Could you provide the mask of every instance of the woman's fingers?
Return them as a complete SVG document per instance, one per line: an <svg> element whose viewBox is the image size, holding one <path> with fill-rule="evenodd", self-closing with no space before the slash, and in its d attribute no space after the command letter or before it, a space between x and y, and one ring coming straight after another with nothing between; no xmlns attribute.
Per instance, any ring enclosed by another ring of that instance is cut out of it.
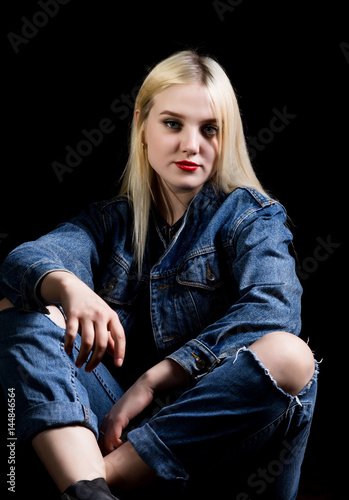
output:
<svg viewBox="0 0 349 500"><path fill-rule="evenodd" d="M99 445L104 456L110 453L123 444L121 437L123 431L129 422L121 420L120 416L116 410L117 406L115 405L104 417L100 432L99 439Z"/></svg>
<svg viewBox="0 0 349 500"><path fill-rule="evenodd" d="M66 354L71 354L77 333L80 327L81 343L80 350L76 361L76 365L79 369L86 363L90 355L91 356L85 368L87 372L93 371L101 361L108 346L114 358L114 362L116 366L122 366L125 354L125 335L124 330L119 320L118 315L107 306L109 310L106 309L105 314L98 314L89 318L84 317L80 318L72 315L68 317L66 327L65 348Z"/></svg>
<svg viewBox="0 0 349 500"><path fill-rule="evenodd" d="M81 347L76 361L76 365L79 369L88 361L86 368L88 372L93 371L100 362L105 352L108 347L113 349L114 359L116 366L122 366L125 353L125 334L116 312L111 309L107 303L85 284L77 278L68 275L70 287L62 287L60 294L60 300L67 319L66 324L65 350L68 355L72 352L75 339L79 331L81 338Z"/></svg>
<svg viewBox="0 0 349 500"><path fill-rule="evenodd" d="M125 348L125 338L124 331L117 315L102 298L77 277L67 272L54 271L48 274L41 283L41 292L46 301L60 302L67 319L66 324L65 350L68 355L72 352L77 333L80 328L81 342L81 347L76 363L76 367L82 367L91 354L91 358L87 364L86 371L92 371L100 362L107 348L112 348L116 366L122 366Z"/></svg>
<svg viewBox="0 0 349 500"><path fill-rule="evenodd" d="M65 340L64 344L65 350L68 355L72 353L74 343L79 327L79 321L78 319L74 317L69 317L71 318L67 318L66 325L66 329Z"/></svg>
<svg viewBox="0 0 349 500"><path fill-rule="evenodd" d="M85 371L89 372L93 371L98 365L101 361L107 348L108 343L109 333L104 323L94 323L94 337L93 352L91 357L86 366Z"/></svg>
<svg viewBox="0 0 349 500"><path fill-rule="evenodd" d="M107 352L112 356L114 356L115 343L113 338L109 330L108 333L108 339Z"/></svg>
<svg viewBox="0 0 349 500"><path fill-rule="evenodd" d="M80 326L81 344L79 354L75 364L79 368L81 368L88 358L94 346L95 342L95 329L94 324L91 320L87 319L81 319L80 322Z"/></svg>
<svg viewBox="0 0 349 500"><path fill-rule="evenodd" d="M118 435L121 434L122 428L119 433L117 429L112 429L105 432L100 431L99 441L99 445L102 452L103 456L105 456L112 452L124 443L123 442Z"/></svg>
<svg viewBox="0 0 349 500"><path fill-rule="evenodd" d="M113 340L114 340L114 364L119 367L121 367L123 363L125 355L126 344L126 340L124 330L121 324L117 315L115 313L115 316L109 325L109 330Z"/></svg>

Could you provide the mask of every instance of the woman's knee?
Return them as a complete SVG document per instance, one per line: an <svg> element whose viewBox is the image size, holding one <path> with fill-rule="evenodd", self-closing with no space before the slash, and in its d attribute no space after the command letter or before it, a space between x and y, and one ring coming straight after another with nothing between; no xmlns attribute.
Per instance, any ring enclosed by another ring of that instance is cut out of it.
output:
<svg viewBox="0 0 349 500"><path fill-rule="evenodd" d="M66 322L64 317L62 313L58 307L54 305L50 305L46 307L49 311L48 317L55 323L59 326L63 328L67 327L66 326ZM5 299L0 300L0 311L11 308L15 307L14 306L7 298L3 298Z"/></svg>
<svg viewBox="0 0 349 500"><path fill-rule="evenodd" d="M62 313L58 307L53 305L47 306L47 308L49 311L49 313L48 317L55 323L62 328L66 328L66 321Z"/></svg>
<svg viewBox="0 0 349 500"><path fill-rule="evenodd" d="M1 300L0 301L0 311L10 308L12 308L14 307L12 303L6 298L5 298Z"/></svg>
<svg viewBox="0 0 349 500"><path fill-rule="evenodd" d="M281 389L292 395L298 394L307 384L311 379L314 373L315 367L315 363L313 355L309 347L304 341L292 334L281 331L267 334L251 345L250 349L255 353L257 357L268 370L273 378Z"/></svg>

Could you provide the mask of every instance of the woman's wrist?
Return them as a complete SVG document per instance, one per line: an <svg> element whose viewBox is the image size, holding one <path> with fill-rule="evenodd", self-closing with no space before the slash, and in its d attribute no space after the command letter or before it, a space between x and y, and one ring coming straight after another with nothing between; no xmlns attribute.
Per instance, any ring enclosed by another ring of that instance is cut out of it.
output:
<svg viewBox="0 0 349 500"><path fill-rule="evenodd" d="M49 304L59 304L61 301L61 293L62 287L66 287L71 279L77 279L75 275L74 275L68 271L62 270L54 271L49 273L44 276L39 284L38 290L39 294L43 301Z"/></svg>
<svg viewBox="0 0 349 500"><path fill-rule="evenodd" d="M142 382L148 387L155 392L158 392L185 385L188 381L188 373L177 363L171 359L165 359L147 371L141 378Z"/></svg>

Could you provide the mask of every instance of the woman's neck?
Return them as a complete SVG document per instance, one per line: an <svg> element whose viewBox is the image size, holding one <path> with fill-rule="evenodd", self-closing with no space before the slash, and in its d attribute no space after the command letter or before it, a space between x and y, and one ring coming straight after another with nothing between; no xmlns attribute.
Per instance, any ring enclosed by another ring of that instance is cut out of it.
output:
<svg viewBox="0 0 349 500"><path fill-rule="evenodd" d="M156 201L156 205L161 215L170 227L174 225L183 215L193 197L197 194L198 190L191 190L189 191L185 190L176 192L173 190L160 179L155 186L154 192Z"/></svg>

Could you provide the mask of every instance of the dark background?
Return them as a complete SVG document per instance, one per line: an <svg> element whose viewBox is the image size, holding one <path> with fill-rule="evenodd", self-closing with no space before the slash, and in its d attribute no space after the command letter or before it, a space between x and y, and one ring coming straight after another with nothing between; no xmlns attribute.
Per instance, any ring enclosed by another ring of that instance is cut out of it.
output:
<svg viewBox="0 0 349 500"><path fill-rule="evenodd" d="M265 187L285 205L293 222L299 274L303 287L303 339L308 339L318 361L322 359L317 406L303 470L300 498L337 499L348 498L347 450L348 442L344 417L347 401L344 367L347 344L347 325L344 320L344 274L346 270L344 228L345 175L347 171L349 55L349 39L345 2L226 0L222 1L128 2L64 0L61 5L52 1L3 1L2 55L2 149L0 213L0 261L20 242L36 238L77 213L90 202L111 197L117 193L115 186L125 165L133 98L149 68L175 51L191 48L213 55L225 68L237 93L254 166ZM1 468L0 498L20 498L45 481L41 470L28 481L26 463L19 464L16 470L16 493L7 492L6 434L7 426L5 415L1 424L1 448L4 458ZM66 164L67 146L84 154L74 167L58 175L52 166L53 161ZM98 128L105 118L109 126L98 146L78 145L86 138L83 132ZM282 131L274 133L269 129L276 110L292 115ZM52 10L45 16L43 5ZM252 146L255 136L259 150Z"/></svg>

